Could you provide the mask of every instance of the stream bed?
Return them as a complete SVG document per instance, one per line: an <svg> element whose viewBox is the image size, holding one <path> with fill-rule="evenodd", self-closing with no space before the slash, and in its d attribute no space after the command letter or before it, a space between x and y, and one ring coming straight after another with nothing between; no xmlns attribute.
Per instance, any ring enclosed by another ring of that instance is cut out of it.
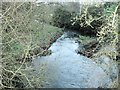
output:
<svg viewBox="0 0 120 90"><path fill-rule="evenodd" d="M65 32L61 37L56 40L57 41L53 43L49 49L50 50L52 51L52 54L47 56L38 57L32 61L33 65L36 71L36 73L39 73L39 77L43 79L40 84L41 84L40 86L47 88L92 88L105 87L109 87L109 83L113 82L112 81L109 77L104 71L97 63L90 59L82 55L76 53L77 48L82 49L82 45L79 43L73 38L71 37L75 36L75 33L73 33Z"/></svg>

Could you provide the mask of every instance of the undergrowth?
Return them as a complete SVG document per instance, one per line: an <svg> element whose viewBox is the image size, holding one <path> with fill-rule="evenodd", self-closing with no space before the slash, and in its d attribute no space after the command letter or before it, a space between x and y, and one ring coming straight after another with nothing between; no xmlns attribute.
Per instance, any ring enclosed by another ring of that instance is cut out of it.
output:
<svg viewBox="0 0 120 90"><path fill-rule="evenodd" d="M62 34L62 30L60 28L49 25L44 22L44 19L47 19L43 16L45 15L45 11L41 7L45 4L41 3L39 7L39 9L34 3L30 2L3 2L2 5L2 60L2 68L1 66L2 71L2 75L1 77L2 81L0 84L2 88L23 88L32 87L35 85L32 85L32 80L28 78L26 74L24 72L30 69L28 66L28 62L30 62L34 57L42 55L46 53L47 55L47 50L51 43L58 37Z"/></svg>

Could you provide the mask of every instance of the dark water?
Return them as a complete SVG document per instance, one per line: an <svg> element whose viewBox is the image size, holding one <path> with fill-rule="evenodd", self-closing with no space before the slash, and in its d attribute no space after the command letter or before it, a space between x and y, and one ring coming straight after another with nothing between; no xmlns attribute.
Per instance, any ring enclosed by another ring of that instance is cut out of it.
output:
<svg viewBox="0 0 120 90"><path fill-rule="evenodd" d="M75 34L74 33L70 34L69 32L65 32L56 42L52 44L52 46L48 49L52 51L52 54L48 56L45 56L39 57L34 60L33 61L34 67L39 74L39 77L43 78L43 82L42 80L41 83L40 83L42 87L51 88L93 88L104 87L108 87L111 82L111 80L101 67L97 65L94 61L86 57L76 53L76 51L78 48L78 47L82 49L82 46L79 46L79 43L74 40L76 39L72 38Z"/></svg>

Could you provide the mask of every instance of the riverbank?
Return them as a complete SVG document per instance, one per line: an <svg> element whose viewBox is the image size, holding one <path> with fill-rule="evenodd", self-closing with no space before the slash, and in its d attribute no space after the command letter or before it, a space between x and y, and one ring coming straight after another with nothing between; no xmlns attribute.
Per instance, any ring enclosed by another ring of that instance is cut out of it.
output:
<svg viewBox="0 0 120 90"><path fill-rule="evenodd" d="M28 29L25 31L21 31L15 30L17 31L11 32L9 35L8 33L4 33L3 44L5 48L4 49L2 56L3 61L2 65L5 67L1 68L4 70L4 74L3 77L4 81L8 81L8 83L5 82L1 83L5 86L10 87L10 85L13 85L14 87L21 88L28 86L29 82L30 83L27 76L24 73L24 72L29 71L29 63L31 63L31 62L34 57L46 55L50 53L48 50L52 43L56 41L56 39L60 37L63 33L63 30L60 28L49 25L48 24L40 25L40 23L36 22L32 22L30 29ZM9 38L10 37L14 38L13 39L5 42L5 40ZM7 34L10 36L8 38ZM8 77L6 79L6 76L10 76ZM33 71L30 71L31 72L33 73ZM10 81L11 83L11 84L9 83Z"/></svg>
<svg viewBox="0 0 120 90"><path fill-rule="evenodd" d="M51 44L57 40L63 33L63 30L60 28L56 27L46 24L43 26L43 30L40 31L38 36L35 38L34 39L36 40L33 40L33 45L34 43L38 45L37 47L36 47L32 50L30 50L30 55L32 56L36 55L37 56L44 56L48 54L50 54L50 50L49 52L48 49L51 45ZM34 24L33 29L36 28ZM38 27L37 29L39 29Z"/></svg>
<svg viewBox="0 0 120 90"><path fill-rule="evenodd" d="M80 42L83 47L83 50L80 49L80 51L78 48L77 52L78 54L82 54L83 56L87 56L88 58L92 57L92 55L96 52L97 52L98 47L97 49L98 42L96 37L92 37L88 36L79 35L78 41Z"/></svg>
<svg viewBox="0 0 120 90"><path fill-rule="evenodd" d="M100 66L112 81L109 86L111 88L118 88L118 66L117 66L118 64L116 60L117 50L116 48L107 44L108 45L100 46L97 40L95 39L97 38L89 38L91 37L86 38L83 36L79 36L83 38L79 39L81 40L81 43L84 49L80 50L79 49L77 53L82 54L80 55L87 56L89 58L90 58L99 66Z"/></svg>
<svg viewBox="0 0 120 90"><path fill-rule="evenodd" d="M62 28L55 27L50 25L46 24L43 25L41 29L41 25L40 28L38 24L40 23L33 23L33 24L32 28L31 28L33 32L32 33L31 37L32 39L31 48L28 53L29 53L29 56L26 57L26 62L27 61L31 61L32 59L33 58L39 56L45 56L50 54L51 53L48 49L51 45L51 44L57 40L57 38L59 38L63 33L63 32ZM25 56L24 57L20 57L16 60L20 61L18 60L23 60L25 57Z"/></svg>

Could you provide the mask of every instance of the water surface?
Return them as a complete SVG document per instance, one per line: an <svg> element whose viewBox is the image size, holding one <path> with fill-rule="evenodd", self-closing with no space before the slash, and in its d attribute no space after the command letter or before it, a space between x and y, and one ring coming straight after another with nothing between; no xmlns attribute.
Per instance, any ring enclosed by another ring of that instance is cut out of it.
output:
<svg viewBox="0 0 120 90"><path fill-rule="evenodd" d="M40 83L42 87L51 88L94 88L103 87L107 87L111 81L102 68L99 66L92 60L86 57L76 53L76 51L78 48L78 47L82 49L82 44L81 47L77 41L73 38L72 37L76 34L74 33L66 32L54 43L53 43L49 49L50 50L52 51L52 54L48 56L45 56L39 57L34 60L33 61L34 67L37 71L39 74L40 72L39 77L43 78L44 76L44 80Z"/></svg>

